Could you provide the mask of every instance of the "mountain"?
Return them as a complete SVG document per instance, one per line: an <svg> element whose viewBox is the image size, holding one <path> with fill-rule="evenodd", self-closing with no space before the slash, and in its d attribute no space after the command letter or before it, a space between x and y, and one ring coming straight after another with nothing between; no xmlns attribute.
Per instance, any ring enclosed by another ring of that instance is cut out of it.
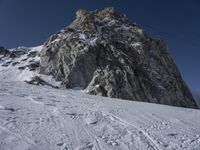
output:
<svg viewBox="0 0 200 150"><path fill-rule="evenodd" d="M132 101L133 100L196 108L195 104L189 90L182 79L181 76L167 51L166 46L162 40L152 38L137 25L129 22L126 16L121 16L112 8L105 8L107 9L88 12L84 10L79 10L75 21L69 26L63 29L50 37L44 45L33 47L20 47L12 49L7 49L0 46L0 150L112 150L171 150L175 149L180 150L200 150L200 135L199 121L200 111L196 109L175 107L163 105ZM103 97L98 95L108 96L113 98ZM132 40L131 48L128 46Z"/></svg>
<svg viewBox="0 0 200 150"><path fill-rule="evenodd" d="M150 37L141 27L134 23L131 23L125 15L121 15L113 8L106 8L102 10L88 11L81 9L76 12L76 19L67 27L54 34L45 42L40 54L41 59L40 64L40 74L51 75L58 81L62 82L63 85L68 88L77 88L85 90L88 94L100 95L115 98L119 98L128 100L141 101L183 107L198 108L190 91L181 76L177 68L169 54L165 43L163 40Z"/></svg>

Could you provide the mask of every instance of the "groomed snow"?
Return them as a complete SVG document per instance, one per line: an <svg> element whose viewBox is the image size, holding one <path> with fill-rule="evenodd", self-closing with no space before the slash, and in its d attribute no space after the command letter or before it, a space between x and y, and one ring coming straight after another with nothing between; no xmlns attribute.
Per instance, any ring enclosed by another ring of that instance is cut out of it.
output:
<svg viewBox="0 0 200 150"><path fill-rule="evenodd" d="M200 122L199 118L200 114L199 110L181 108L152 104L122 100L88 95L80 91L76 91L63 89L56 89L45 86L37 86L15 81L0 81L0 150L75 150L97 149L106 150L133 150L137 149L142 150L170 150L174 149L179 150L200 150Z"/></svg>

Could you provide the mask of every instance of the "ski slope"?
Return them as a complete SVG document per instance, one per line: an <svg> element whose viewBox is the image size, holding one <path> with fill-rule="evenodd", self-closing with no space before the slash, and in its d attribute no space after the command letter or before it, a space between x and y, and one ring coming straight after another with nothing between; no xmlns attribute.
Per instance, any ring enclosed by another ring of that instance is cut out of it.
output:
<svg viewBox="0 0 200 150"><path fill-rule="evenodd" d="M200 150L200 111L198 110L173 107L161 105L115 99L88 95L80 91L61 89L56 89L46 86L41 86L31 85L18 81L0 81L0 149L3 150L137 150L170 150L174 149L179 150Z"/></svg>

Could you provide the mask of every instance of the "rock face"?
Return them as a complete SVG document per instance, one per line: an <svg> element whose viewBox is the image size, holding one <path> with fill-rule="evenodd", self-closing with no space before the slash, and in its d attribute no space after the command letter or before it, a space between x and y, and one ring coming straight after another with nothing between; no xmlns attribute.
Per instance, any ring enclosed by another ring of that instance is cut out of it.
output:
<svg viewBox="0 0 200 150"><path fill-rule="evenodd" d="M3 47L0 46L0 55L4 56L2 57L16 58L17 58L25 54L26 54L27 48L25 47L19 47L11 51L8 50Z"/></svg>
<svg viewBox="0 0 200 150"><path fill-rule="evenodd" d="M0 46L0 55L6 56L10 54L9 50L5 49L4 47Z"/></svg>
<svg viewBox="0 0 200 150"><path fill-rule="evenodd" d="M88 93L92 94L124 99L149 102L176 106L196 108L197 106L192 96L190 91L184 82L176 66L168 53L167 47L163 40L150 37L143 29L136 24L129 22L127 17L125 15L121 15L113 8L106 8L102 10L88 11L81 9L76 12L76 17L75 21L67 27L61 30L57 33L53 35L46 41L40 54L41 58L40 67L40 73L54 76L56 80L61 81L68 88L80 88L85 89Z"/></svg>
<svg viewBox="0 0 200 150"><path fill-rule="evenodd" d="M192 93L194 98L195 98L197 104L199 109L200 109L200 92L196 91L193 91Z"/></svg>

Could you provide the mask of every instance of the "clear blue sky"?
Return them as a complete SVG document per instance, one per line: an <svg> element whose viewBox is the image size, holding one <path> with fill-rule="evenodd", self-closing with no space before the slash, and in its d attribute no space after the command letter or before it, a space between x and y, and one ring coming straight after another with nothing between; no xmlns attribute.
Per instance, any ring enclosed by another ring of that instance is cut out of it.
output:
<svg viewBox="0 0 200 150"><path fill-rule="evenodd" d="M116 7L120 13L124 13L128 16L130 21L135 22L140 25L149 33L154 36L161 37L166 40L169 50L183 77L187 83L192 89L200 91L200 0L0 0L0 45L9 48L20 46L33 46L40 45L52 34L69 24L74 19L76 10L81 7L88 9L88 10L99 9L110 6Z"/></svg>

